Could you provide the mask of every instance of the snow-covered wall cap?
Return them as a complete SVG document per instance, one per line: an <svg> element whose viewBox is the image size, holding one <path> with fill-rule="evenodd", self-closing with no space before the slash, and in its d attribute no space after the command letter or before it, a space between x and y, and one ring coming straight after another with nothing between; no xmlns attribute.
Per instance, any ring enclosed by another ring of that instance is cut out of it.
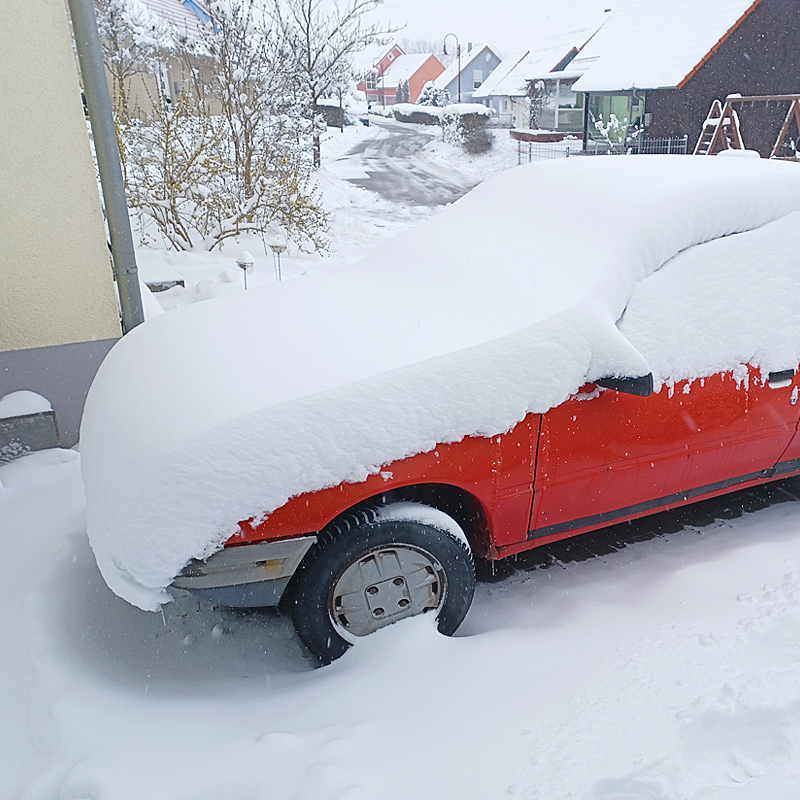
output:
<svg viewBox="0 0 800 800"><path fill-rule="evenodd" d="M349 269L263 286L233 297L186 306L146 322L120 340L102 363L87 398L81 434L89 538L104 578L116 593L142 608L155 609L169 598L166 588L189 559L208 557L236 531L238 521L271 512L295 495L365 478L385 464L470 435L493 436L509 430L529 412L543 412L560 403L586 381L610 375L642 375L654 368L616 326L636 286L677 254L697 244L755 228L800 210L800 172L796 164L748 159L677 156L573 158L513 168L489 180L423 224L387 242ZM797 286L800 268L789 275Z"/></svg>
<svg viewBox="0 0 800 800"><path fill-rule="evenodd" d="M13 417L41 413L51 411L52 407L50 403L46 398L39 394L28 390L19 390L0 397L0 419L5 419Z"/></svg>
<svg viewBox="0 0 800 800"><path fill-rule="evenodd" d="M473 114L481 116L491 116L492 110L488 107L482 104L476 103L459 103L446 106L441 109L443 117L455 115L461 116Z"/></svg>
<svg viewBox="0 0 800 800"><path fill-rule="evenodd" d="M427 114L431 116L436 117L440 120L449 115L465 115L474 114L488 116L492 115L492 110L483 104L475 103L469 103L453 104L441 107L401 103L391 106L392 109L403 115L411 115L416 113Z"/></svg>
<svg viewBox="0 0 800 800"><path fill-rule="evenodd" d="M573 86L577 92L603 92L676 87L695 70L712 51L761 0L752 0L627 0L574 60L572 67L587 66L587 71Z"/></svg>

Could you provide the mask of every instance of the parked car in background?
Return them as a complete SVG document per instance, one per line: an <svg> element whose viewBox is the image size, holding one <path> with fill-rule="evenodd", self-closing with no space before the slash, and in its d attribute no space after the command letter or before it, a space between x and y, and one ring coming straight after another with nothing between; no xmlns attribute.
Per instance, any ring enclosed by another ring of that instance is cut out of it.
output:
<svg viewBox="0 0 800 800"><path fill-rule="evenodd" d="M468 612L475 586L474 558L497 560L562 538L800 472L800 173L794 165L739 158L675 157L581 158L518 168L486 183L428 223L389 243L349 271L277 285L230 302L208 303L158 318L127 337L103 365L87 404L83 451L90 535L102 572L115 592L144 608L157 608L177 588L230 607L286 605L302 642L322 664L334 660L361 637L409 616L433 612L443 633L453 634ZM137 424L120 425L119 399Z"/></svg>

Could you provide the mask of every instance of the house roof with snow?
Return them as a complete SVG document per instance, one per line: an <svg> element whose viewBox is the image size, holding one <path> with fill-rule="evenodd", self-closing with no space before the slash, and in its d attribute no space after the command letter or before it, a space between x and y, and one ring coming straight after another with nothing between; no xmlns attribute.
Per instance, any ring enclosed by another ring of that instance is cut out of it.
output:
<svg viewBox="0 0 800 800"><path fill-rule="evenodd" d="M396 57L386 69L383 74L383 80L388 84L394 85L402 81L407 81L430 59L432 54L428 53L420 54L406 54Z"/></svg>
<svg viewBox="0 0 800 800"><path fill-rule="evenodd" d="M583 67L585 72L575 85L576 91L603 92L634 89L681 88L758 5L759 0L629 0L611 18L573 62L574 67Z"/></svg>
<svg viewBox="0 0 800 800"><path fill-rule="evenodd" d="M373 69L396 48L401 54L405 54L403 50L394 40L388 43L382 43L378 42L366 45L364 48L353 53L352 62L358 74L364 74Z"/></svg>
<svg viewBox="0 0 800 800"><path fill-rule="evenodd" d="M500 64L472 94L473 99L485 98L495 94L495 90L500 83L529 55L530 51L517 52L505 58Z"/></svg>
<svg viewBox="0 0 800 800"><path fill-rule="evenodd" d="M457 77L459 73L459 60L455 59L433 83L438 89L446 89ZM465 72L468 68L479 56L487 51L494 53L487 45L481 44L475 44L472 48L466 55L462 54L460 61L461 65L461 73Z"/></svg>
<svg viewBox="0 0 800 800"><path fill-rule="evenodd" d="M546 77L556 77L553 73L569 64L571 76L579 75L584 70L573 71L574 64L573 60L610 18L610 11L580 27L543 37L539 43L523 54L514 55L504 60L487 79L481 87L472 94L474 99L492 96L505 96L512 97L525 95L528 81ZM566 73L560 72L557 77L566 77Z"/></svg>

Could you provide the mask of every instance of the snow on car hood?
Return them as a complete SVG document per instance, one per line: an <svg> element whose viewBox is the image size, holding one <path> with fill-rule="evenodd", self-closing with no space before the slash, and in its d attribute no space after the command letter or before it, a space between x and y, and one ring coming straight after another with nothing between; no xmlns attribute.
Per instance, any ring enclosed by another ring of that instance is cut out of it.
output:
<svg viewBox="0 0 800 800"><path fill-rule="evenodd" d="M515 168L485 182L425 223L383 244L353 267L337 272L289 281L186 307L150 320L122 338L103 362L87 399L81 435L89 537L104 579L115 592L140 608L153 610L170 598L165 588L190 558L207 558L235 531L239 520L272 512L292 496L365 477L387 463L469 435L495 435L508 430L529 412L542 412L564 400L584 382L610 375L643 375L651 370L657 346L645 358L615 326L636 286L668 260L693 245L761 226L800 209L800 171L796 165L747 159L639 156L579 158Z"/></svg>

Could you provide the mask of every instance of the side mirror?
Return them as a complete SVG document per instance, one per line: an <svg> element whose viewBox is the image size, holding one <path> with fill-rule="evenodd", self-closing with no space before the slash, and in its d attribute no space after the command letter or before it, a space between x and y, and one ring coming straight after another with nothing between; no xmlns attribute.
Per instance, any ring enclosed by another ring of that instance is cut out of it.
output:
<svg viewBox="0 0 800 800"><path fill-rule="evenodd" d="M610 377L597 380L596 384L602 387L623 393L637 396L646 397L653 393L654 385L653 376L651 372L647 375L638 377Z"/></svg>

